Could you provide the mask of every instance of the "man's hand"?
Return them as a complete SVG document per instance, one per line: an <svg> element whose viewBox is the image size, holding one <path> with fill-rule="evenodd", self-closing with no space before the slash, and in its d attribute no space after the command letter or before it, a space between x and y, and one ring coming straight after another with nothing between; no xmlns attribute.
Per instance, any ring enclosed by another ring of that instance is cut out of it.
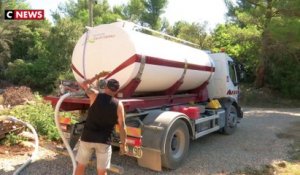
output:
<svg viewBox="0 0 300 175"><path fill-rule="evenodd" d="M92 83L100 78L105 76L109 74L109 72L107 71L103 71L101 72L98 74L97 74L93 77L89 79L84 80L83 82L79 84L84 90L88 89L90 84L92 84Z"/></svg>
<svg viewBox="0 0 300 175"><path fill-rule="evenodd" d="M128 148L126 142L125 144L121 143L120 146L120 150L119 154L122 155L124 155L128 152Z"/></svg>
<svg viewBox="0 0 300 175"><path fill-rule="evenodd" d="M104 71L100 72L100 73L95 75L92 79L93 81L97 80L102 77L103 77L109 74L111 72L105 71Z"/></svg>

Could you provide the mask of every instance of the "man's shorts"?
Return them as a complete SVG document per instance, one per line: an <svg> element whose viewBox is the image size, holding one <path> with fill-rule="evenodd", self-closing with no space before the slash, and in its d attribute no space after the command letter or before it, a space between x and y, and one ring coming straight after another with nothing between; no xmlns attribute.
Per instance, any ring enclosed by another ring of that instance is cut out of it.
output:
<svg viewBox="0 0 300 175"><path fill-rule="evenodd" d="M91 158L93 152L95 149L95 153L97 158L97 168L100 169L108 169L110 168L110 164L112 152L111 145L104 144L100 143L95 143L80 141L80 143L78 151L76 158L76 161L80 163L80 164L87 165L89 162Z"/></svg>

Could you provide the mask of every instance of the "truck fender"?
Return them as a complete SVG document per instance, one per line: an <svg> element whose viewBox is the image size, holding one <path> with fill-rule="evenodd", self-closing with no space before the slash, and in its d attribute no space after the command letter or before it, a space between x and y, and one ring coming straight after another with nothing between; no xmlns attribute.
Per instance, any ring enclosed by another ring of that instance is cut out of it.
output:
<svg viewBox="0 0 300 175"><path fill-rule="evenodd" d="M183 120L186 124L189 130L189 134L190 136L193 134L192 125L188 117L184 114L179 112L167 111L163 111L159 110L161 111L155 111L148 114L143 121L144 125L143 130L143 146L146 147L159 150L161 151L161 154L164 154L166 150L165 149L165 143L167 138L166 137L171 127L175 121L179 120Z"/></svg>
<svg viewBox="0 0 300 175"><path fill-rule="evenodd" d="M241 108L238 104L236 100L235 99L230 97L225 97L227 98L222 98L218 99L224 109L229 108L231 104L232 105L235 106L237 110L238 116L239 118L243 118L243 112Z"/></svg>
<svg viewBox="0 0 300 175"><path fill-rule="evenodd" d="M143 156L138 159L138 164L143 167L151 169L155 171L162 171L162 161L161 156L166 152L165 148L165 144L167 137L169 131L174 122L178 120L182 120L186 123L189 130L189 134L192 135L192 126L188 117L182 113L169 111L157 110L156 110L150 112L143 120L142 133L143 139L142 143L143 147L142 148Z"/></svg>

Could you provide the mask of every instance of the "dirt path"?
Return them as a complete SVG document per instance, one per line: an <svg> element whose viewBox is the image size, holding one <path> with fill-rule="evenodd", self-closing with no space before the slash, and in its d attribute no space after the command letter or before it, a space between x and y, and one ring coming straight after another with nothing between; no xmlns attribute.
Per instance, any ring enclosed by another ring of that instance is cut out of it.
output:
<svg viewBox="0 0 300 175"><path fill-rule="evenodd" d="M131 175L150 174L210 174L227 174L246 167L258 167L266 164L270 164L276 161L288 160L289 157L288 152L294 137L300 137L300 108L294 109L263 109L249 108L244 110L245 114L245 118L241 122L238 127L237 132L230 136L226 136L215 133L191 142L188 158L181 167L173 171L165 170L159 173L138 166L135 159L127 157L121 157L114 153L112 163L123 166L125 170L125 174ZM29 166L22 174L41 175L47 174L60 175L69 175L72 169L69 157L61 154L57 154L52 151L46 150L42 150L40 159ZM0 153L0 175L7 175L12 174L15 165L20 165L22 158L24 161L24 156L16 156L12 158L8 158L2 159ZM94 168L92 167L88 170L87 174L95 174Z"/></svg>

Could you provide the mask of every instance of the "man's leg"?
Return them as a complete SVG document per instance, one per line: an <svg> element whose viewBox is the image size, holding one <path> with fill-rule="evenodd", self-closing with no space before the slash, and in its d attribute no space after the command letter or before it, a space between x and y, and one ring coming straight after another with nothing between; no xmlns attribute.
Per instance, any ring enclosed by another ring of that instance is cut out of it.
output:
<svg viewBox="0 0 300 175"><path fill-rule="evenodd" d="M106 169L101 169L97 168L98 175L107 175Z"/></svg>
<svg viewBox="0 0 300 175"><path fill-rule="evenodd" d="M95 147L97 159L97 167L98 175L106 175L106 170L110 168L110 164L112 151L111 146L109 145L99 143Z"/></svg>
<svg viewBox="0 0 300 175"><path fill-rule="evenodd" d="M86 166L90 160L91 156L93 152L93 150L91 146L92 143L91 143L80 141L80 143L77 155L76 156L77 165L75 173L75 175L84 175Z"/></svg>

